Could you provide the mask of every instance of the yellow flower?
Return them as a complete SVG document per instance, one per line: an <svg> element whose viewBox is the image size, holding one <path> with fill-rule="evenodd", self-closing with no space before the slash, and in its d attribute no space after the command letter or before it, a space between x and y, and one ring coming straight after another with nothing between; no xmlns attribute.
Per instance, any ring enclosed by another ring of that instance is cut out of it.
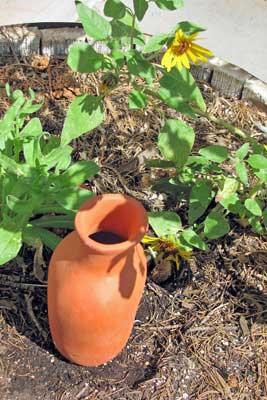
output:
<svg viewBox="0 0 267 400"><path fill-rule="evenodd" d="M179 269L179 256L186 259L191 256L192 252L184 250L181 245L179 240L174 237L176 236L171 235L164 237L154 237L145 235L141 242L148 245L149 245L153 251L157 252L157 258L163 259L166 261L174 261L176 265L177 269Z"/></svg>
<svg viewBox="0 0 267 400"><path fill-rule="evenodd" d="M205 48L194 43L194 41L197 37L199 33L195 33L189 36L187 36L180 28L176 33L173 41L171 45L165 53L162 58L161 63L166 68L168 72L175 66L180 70L184 67L188 69L191 67L189 61L192 60L192 62L196 64L200 61L206 62L208 59L207 57L213 56L213 53L209 50Z"/></svg>

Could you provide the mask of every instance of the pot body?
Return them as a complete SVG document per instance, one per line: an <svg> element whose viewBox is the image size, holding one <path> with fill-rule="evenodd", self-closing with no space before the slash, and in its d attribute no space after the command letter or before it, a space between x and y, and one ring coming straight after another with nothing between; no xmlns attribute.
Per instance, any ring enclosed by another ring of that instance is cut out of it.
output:
<svg viewBox="0 0 267 400"><path fill-rule="evenodd" d="M100 365L114 358L124 347L130 335L139 303L143 292L146 276L146 259L142 248L138 241L146 231L147 223L145 212L141 205L135 200L123 195L112 195L97 196L90 200L78 211L75 222L76 230L63 239L52 256L49 267L48 286L48 311L50 330L55 345L61 354L71 361L80 365L91 366ZM96 242L89 237L93 232L108 231L118 234L124 238L122 242L115 244L105 244ZM131 219L136 217L136 210L141 212L140 227L137 227L136 220L131 226ZM136 209L131 209L132 201L140 205ZM117 219L124 216L125 221ZM123 227L125 223L129 225Z"/></svg>

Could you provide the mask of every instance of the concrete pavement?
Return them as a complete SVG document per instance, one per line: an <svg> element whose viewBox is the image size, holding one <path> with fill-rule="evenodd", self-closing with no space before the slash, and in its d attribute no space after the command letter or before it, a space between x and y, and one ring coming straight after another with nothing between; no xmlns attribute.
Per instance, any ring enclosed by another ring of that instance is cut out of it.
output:
<svg viewBox="0 0 267 400"><path fill-rule="evenodd" d="M145 33L155 33L166 32L178 22L184 20L192 21L207 28L207 32L202 33L201 37L206 38L199 43L211 49L218 57L237 65L243 68L256 77L267 83L267 0L184 0L186 7L172 12L160 10L152 4L141 25ZM59 22L73 22L78 20L73 0L43 0L39 3L35 0L0 0L0 25L5 25L21 23L54 21ZM88 4L99 10L103 8L104 0L87 0ZM132 0L124 0L128 5L132 6Z"/></svg>

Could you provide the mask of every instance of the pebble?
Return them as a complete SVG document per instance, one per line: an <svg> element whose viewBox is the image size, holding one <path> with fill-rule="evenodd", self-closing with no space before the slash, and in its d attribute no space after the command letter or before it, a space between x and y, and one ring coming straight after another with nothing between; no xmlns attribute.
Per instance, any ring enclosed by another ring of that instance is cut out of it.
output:
<svg viewBox="0 0 267 400"><path fill-rule="evenodd" d="M182 398L184 400L188 400L189 399L189 395L187 393L183 393Z"/></svg>

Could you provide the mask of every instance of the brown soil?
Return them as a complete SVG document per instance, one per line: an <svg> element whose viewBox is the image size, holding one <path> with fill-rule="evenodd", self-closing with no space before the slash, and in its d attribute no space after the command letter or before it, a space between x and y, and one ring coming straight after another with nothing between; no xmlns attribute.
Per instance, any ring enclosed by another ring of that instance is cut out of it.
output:
<svg viewBox="0 0 267 400"><path fill-rule="evenodd" d="M254 400L267 399L267 242L265 237L259 237L233 222L230 234L210 246L210 252L196 252L189 263L183 263L179 271L173 271L171 277L160 286L151 280L153 266L149 264L149 277L130 340L121 354L111 362L96 368L85 368L68 363L54 349L49 333L47 322L46 289L47 265L51 253L45 249L36 256L31 248L25 248L13 262L1 268L0 281L1 298L0 303L0 398L4 400L106 400L110 399L131 400ZM150 210L176 207L163 196L149 192L149 183L156 176L144 166L144 158L154 157L158 154L155 145L162 122L162 110L154 107L143 111L128 111L126 106L127 86L122 92L114 91L106 101L106 122L93 132L74 141L75 159L95 159L101 167L100 175L89 183L95 192L125 192L136 197ZM90 78L70 73L63 60L50 60L49 65L41 68L42 60L28 59L16 64L11 60L0 68L0 114L7 108L7 100L2 86L8 79L13 87L25 90L30 86L46 101L40 116L45 130L55 134L60 134L66 109L71 99L82 92L97 93L97 75ZM221 98L205 83L200 83L208 106L216 115L227 119L264 141L264 136L258 126L267 119L265 112L252 105L237 100ZM216 127L202 117L192 122L197 135L196 148L206 143L226 144L231 150L240 142L224 129ZM165 171L157 171L157 175L163 175Z"/></svg>

